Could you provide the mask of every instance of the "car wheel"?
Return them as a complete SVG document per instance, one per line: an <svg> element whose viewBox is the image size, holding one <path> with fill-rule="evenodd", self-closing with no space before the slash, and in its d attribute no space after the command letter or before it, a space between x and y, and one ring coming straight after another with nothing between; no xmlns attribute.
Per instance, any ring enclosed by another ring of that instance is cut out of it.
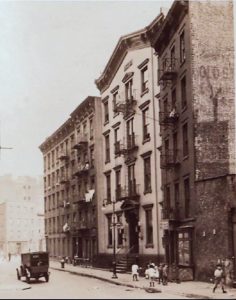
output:
<svg viewBox="0 0 236 300"><path fill-rule="evenodd" d="M29 285L30 282L30 278L27 274L26 276L26 281Z"/></svg>
<svg viewBox="0 0 236 300"><path fill-rule="evenodd" d="M21 278L20 273L19 275L19 271L20 270L16 269L17 273L17 279L20 280Z"/></svg>
<svg viewBox="0 0 236 300"><path fill-rule="evenodd" d="M49 274L45 274L45 281L48 282L49 280Z"/></svg>

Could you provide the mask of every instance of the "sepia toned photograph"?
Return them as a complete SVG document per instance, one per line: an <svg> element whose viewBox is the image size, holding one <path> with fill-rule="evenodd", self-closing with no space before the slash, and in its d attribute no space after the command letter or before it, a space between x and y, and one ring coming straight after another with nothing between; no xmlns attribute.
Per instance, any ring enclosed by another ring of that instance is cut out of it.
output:
<svg viewBox="0 0 236 300"><path fill-rule="evenodd" d="M44 0L0 0L0 299L236 299L236 143L235 60L236 0Z"/></svg>

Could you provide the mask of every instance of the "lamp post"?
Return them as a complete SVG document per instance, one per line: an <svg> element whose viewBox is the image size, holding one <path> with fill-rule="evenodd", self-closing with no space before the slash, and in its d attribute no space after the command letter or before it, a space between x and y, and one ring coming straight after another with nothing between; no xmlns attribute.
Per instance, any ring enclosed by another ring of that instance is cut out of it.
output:
<svg viewBox="0 0 236 300"><path fill-rule="evenodd" d="M113 263L112 261L113 268L113 272L112 277L113 279L117 279L118 277L116 273L116 263L117 265L116 256L116 226L121 224L116 222L115 209L115 200L112 200L112 221L111 225L113 230ZM103 210L107 204L108 204L106 199L106 203L104 200L103 205Z"/></svg>

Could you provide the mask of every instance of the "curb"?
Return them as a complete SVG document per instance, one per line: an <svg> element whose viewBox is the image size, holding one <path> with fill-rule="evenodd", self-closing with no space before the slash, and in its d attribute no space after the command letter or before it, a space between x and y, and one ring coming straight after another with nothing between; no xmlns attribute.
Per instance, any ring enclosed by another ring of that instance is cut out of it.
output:
<svg viewBox="0 0 236 300"><path fill-rule="evenodd" d="M142 287L135 285L118 281L117 282L111 279L106 278L99 276L91 274L89 274L81 273L77 271L73 271L65 269L63 269L55 267L49 267L52 269L64 272L68 272L74 275L78 275L80 276L93 278L106 282L121 286L125 286L126 287L142 289L146 291L150 288L145 286ZM200 295L198 294L193 294L177 292L174 292L175 295L184 296L188 298L199 299L212 299L212 297ZM162 291L158 289L154 289L153 292L158 293L162 292Z"/></svg>

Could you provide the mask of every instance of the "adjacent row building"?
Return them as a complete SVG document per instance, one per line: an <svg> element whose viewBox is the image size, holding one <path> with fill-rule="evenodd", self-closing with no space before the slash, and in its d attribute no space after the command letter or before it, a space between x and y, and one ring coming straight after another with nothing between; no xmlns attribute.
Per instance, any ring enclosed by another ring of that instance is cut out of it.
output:
<svg viewBox="0 0 236 300"><path fill-rule="evenodd" d="M234 78L233 11L232 1L174 1L166 16L161 12L147 27L120 38L103 72L95 81L101 97L87 97L71 114L69 119L40 146L44 157L45 221L48 250L52 256L76 256L100 267L110 266L115 254L118 264L117 269L124 272L135 258L143 268L149 261L169 263L170 278L178 280L207 280L212 273L217 260L228 260L236 272L236 218L235 111Z"/></svg>

